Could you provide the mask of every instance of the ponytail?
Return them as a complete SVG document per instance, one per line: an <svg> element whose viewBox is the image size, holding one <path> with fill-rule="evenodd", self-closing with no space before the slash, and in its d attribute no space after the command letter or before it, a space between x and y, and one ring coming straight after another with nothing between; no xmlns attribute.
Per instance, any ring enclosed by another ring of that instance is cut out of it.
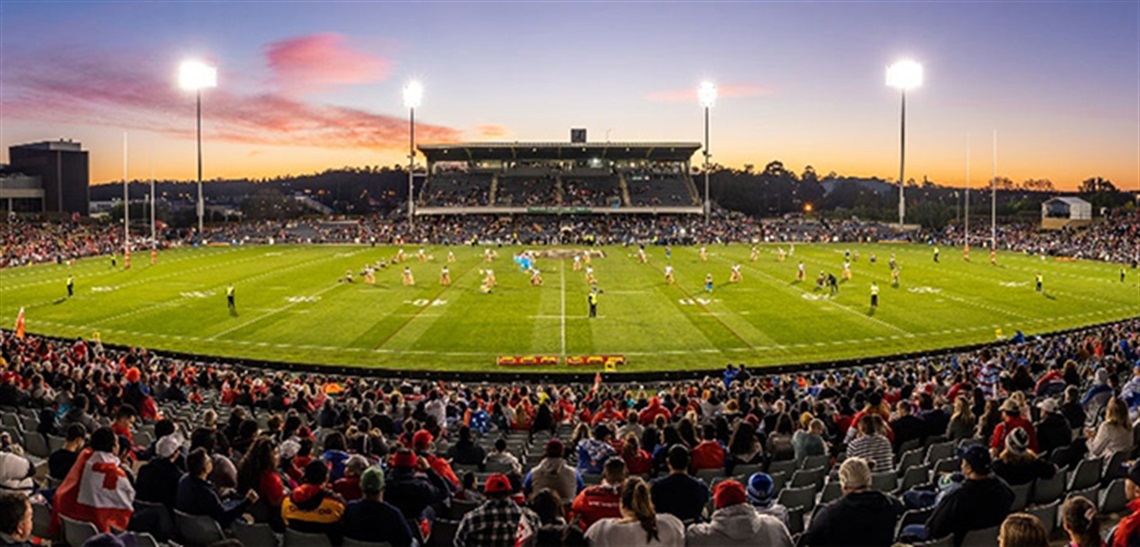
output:
<svg viewBox="0 0 1140 547"><path fill-rule="evenodd" d="M1065 501L1061 509L1064 527L1079 539L1076 543L1080 547L1097 547L1101 544L1100 537L1100 524L1096 506L1090 501L1082 496L1074 496Z"/></svg>
<svg viewBox="0 0 1140 547"><path fill-rule="evenodd" d="M621 506L623 513L636 519L647 534L647 542L660 541L655 510L651 499L649 485L639 477L630 477L623 483L621 491Z"/></svg>

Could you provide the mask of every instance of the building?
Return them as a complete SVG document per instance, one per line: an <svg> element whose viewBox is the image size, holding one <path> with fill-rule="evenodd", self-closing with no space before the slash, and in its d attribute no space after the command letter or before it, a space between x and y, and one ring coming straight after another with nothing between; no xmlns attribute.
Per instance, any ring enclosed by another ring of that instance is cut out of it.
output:
<svg viewBox="0 0 1140 547"><path fill-rule="evenodd" d="M0 184L0 202L5 209L20 212L51 212L88 214L89 202L89 168L88 151L82 150L81 143L62 139L58 141L48 141L10 146L8 172L11 176L3 178ZM34 182L38 178L38 186Z"/></svg>
<svg viewBox="0 0 1140 547"><path fill-rule="evenodd" d="M1088 226L1092 221L1092 211L1090 203L1077 197L1054 197L1042 203L1042 219L1041 228L1052 230L1060 229L1071 226L1076 227Z"/></svg>

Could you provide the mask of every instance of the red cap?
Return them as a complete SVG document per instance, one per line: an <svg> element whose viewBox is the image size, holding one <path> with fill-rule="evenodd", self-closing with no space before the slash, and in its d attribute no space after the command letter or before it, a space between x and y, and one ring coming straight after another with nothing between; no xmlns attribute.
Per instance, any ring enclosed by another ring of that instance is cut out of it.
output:
<svg viewBox="0 0 1140 547"><path fill-rule="evenodd" d="M140 370L136 367L132 367L127 370L125 377L127 381L131 383L138 382L141 376Z"/></svg>
<svg viewBox="0 0 1140 547"><path fill-rule="evenodd" d="M433 440L433 436L429 431L421 429L413 435L412 444L414 449L426 449Z"/></svg>
<svg viewBox="0 0 1140 547"><path fill-rule="evenodd" d="M418 458L415 453L405 450L400 450L395 455L392 460L393 467L401 467L405 468L410 467L415 467L417 464Z"/></svg>
<svg viewBox="0 0 1140 547"><path fill-rule="evenodd" d="M738 482L734 480L727 480L718 483L713 489L713 494L715 506L718 509L733 505L747 503L747 495L743 486Z"/></svg>
<svg viewBox="0 0 1140 547"><path fill-rule="evenodd" d="M484 487L484 494L504 494L509 493L513 490L509 479L505 474L493 474L487 478Z"/></svg>

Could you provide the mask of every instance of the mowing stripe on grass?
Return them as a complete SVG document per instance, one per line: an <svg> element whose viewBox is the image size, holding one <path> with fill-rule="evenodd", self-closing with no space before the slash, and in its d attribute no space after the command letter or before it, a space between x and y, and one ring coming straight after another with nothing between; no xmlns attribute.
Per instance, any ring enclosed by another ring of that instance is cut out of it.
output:
<svg viewBox="0 0 1140 547"><path fill-rule="evenodd" d="M373 351L378 351L417 318L421 316L423 312L429 306L422 306L405 321L399 325L396 329L380 342L380 344L373 348ZM474 265L470 266L459 275L455 277L455 280L449 285L444 287L429 300L437 300L447 291L457 284L458 280L464 277L477 266L481 262L475 262Z"/></svg>

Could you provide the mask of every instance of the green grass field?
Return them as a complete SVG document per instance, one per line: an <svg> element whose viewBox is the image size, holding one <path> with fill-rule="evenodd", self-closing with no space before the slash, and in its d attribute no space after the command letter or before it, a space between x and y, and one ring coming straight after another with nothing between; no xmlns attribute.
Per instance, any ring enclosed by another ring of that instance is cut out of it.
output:
<svg viewBox="0 0 1140 547"><path fill-rule="evenodd" d="M673 248L677 285L664 284L665 249L649 248L649 264L637 263L634 248L607 247L605 257L593 261L601 290L598 319L587 319L588 285L569 259L538 259L546 285L536 289L510 258L518 248L503 248L492 265L499 284L492 294L480 294L483 248L451 247L458 260L450 266L454 285L441 288L438 279L448 248L428 247L435 260L420 263L407 248L417 286L403 287L400 266L379 271L376 285L337 283L347 268L359 273L364 265L395 254L394 248L355 246L291 246L185 249L163 252L156 266L139 253L131 270L112 269L108 257L81 260L74 265L44 265L0 271L0 319L10 329L20 307L25 307L27 330L32 333L89 338L97 331L105 342L201 354L291 362L425 370L494 371L498 354L624 354L626 371L720 369L728 362L761 365L805 363L905 353L993 341L996 331L1042 333L1140 315L1140 272L1129 270L1126 284L1119 281L1117 265L1091 262L1061 262L1003 252L994 268L980 248L972 263L963 262L960 249L943 248L940 265L933 262L931 248L922 245L798 245L786 262L777 261L775 244L762 246L759 260L751 263L749 246L710 246L708 262L700 262L697 248ZM859 253L850 279L833 298L815 289L814 278L822 268L839 275L847 248ZM901 269L901 286L892 288L887 261L896 252ZM232 281L237 291L237 314L227 311L224 287ZM732 263L742 263L743 283L726 284ZM870 282L880 285L880 307L870 313ZM797 261L804 260L809 280L795 283ZM1035 293L1033 279L1038 270L1045 276L1045 294ZM713 293L703 292L703 278L711 271L717 283ZM74 274L76 295L66 300L65 280ZM542 372L582 372L584 368L542 367ZM877 264L868 263L871 252L879 255Z"/></svg>

